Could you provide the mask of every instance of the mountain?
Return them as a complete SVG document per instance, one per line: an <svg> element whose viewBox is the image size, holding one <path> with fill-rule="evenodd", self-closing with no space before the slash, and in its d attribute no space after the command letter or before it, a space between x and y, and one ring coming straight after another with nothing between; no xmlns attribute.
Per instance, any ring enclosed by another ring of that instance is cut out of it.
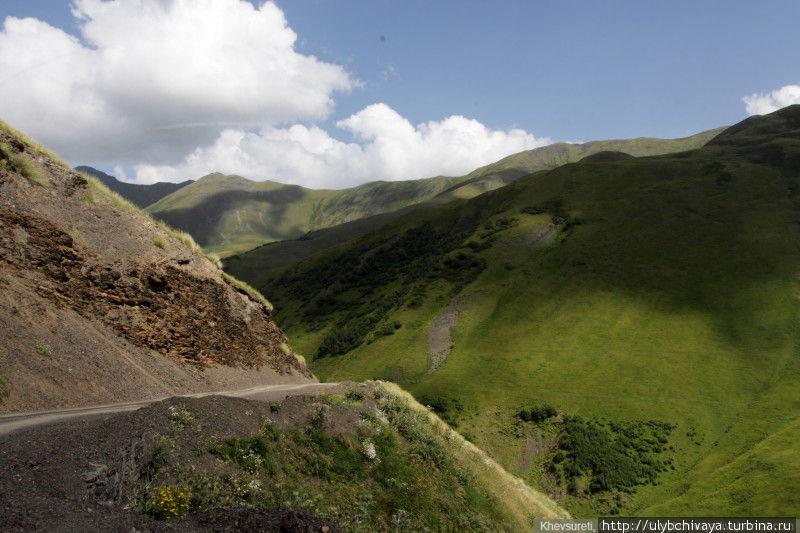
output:
<svg viewBox="0 0 800 533"><path fill-rule="evenodd" d="M161 226L97 181L74 170L6 125L0 129L0 344L0 412L104 403L195 391L216 390L247 384L314 381L308 369L285 348L287 340L272 320L269 304L257 293L221 271L217 264L202 254L189 236Z"/></svg>
<svg viewBox="0 0 800 533"><path fill-rule="evenodd" d="M443 203L456 199L467 199L508 184L525 175L540 170L548 170L605 151L619 151L635 156L659 155L699 148L725 128L717 128L679 139L640 138L627 140L594 141L582 144L559 143L515 154L455 179L455 184L426 200ZM283 268L333 247L362 236L377 227L406 214L410 210L426 202L419 195L411 205L402 210L390 211L337 225L313 230L299 237L265 244L226 258L226 270L239 277L250 279L266 275L273 269ZM182 227L194 235L191 229L177 224Z"/></svg>
<svg viewBox="0 0 800 533"><path fill-rule="evenodd" d="M346 243L284 269L249 279L276 302L276 318L298 351L311 357L311 368L325 380L387 378L403 385L506 467L578 515L791 515L800 505L800 388L800 334L796 324L800 317L800 106L795 105L727 128L700 149L644 158L608 151L547 171L539 171L472 199L425 205Z"/></svg>
<svg viewBox="0 0 800 533"><path fill-rule="evenodd" d="M399 182L373 182L343 190L318 190L268 181L254 182L239 176L228 176L216 173L208 175L149 206L147 211L159 220L189 233L207 250L225 255L244 251L270 241L296 238L312 230L347 222L382 212L394 210L429 199L454 184L457 178L438 177L422 180Z"/></svg>
<svg viewBox="0 0 800 533"><path fill-rule="evenodd" d="M202 254L191 237L159 224L94 179L72 169L41 147L0 121L0 413L0 530L5 531L300 531L378 531L395 527L407 530L519 531L529 528L535 517L569 517L563 509L513 476L396 385L381 382L318 384L272 320L270 303L254 289L221 271L216 261ZM218 391L192 398L184 393ZM89 404L90 410L62 409Z"/></svg>
<svg viewBox="0 0 800 533"><path fill-rule="evenodd" d="M446 200L457 198L471 198L482 193L508 184L525 175L541 170L550 170L565 164L575 162L593 154L606 151L622 152L634 156L649 156L680 152L699 148L726 128L722 127L704 131L691 136L675 139L640 138L617 140L594 141L581 144L557 143L511 155L496 162L480 168L461 178L460 182L452 188L440 194L437 199Z"/></svg>
<svg viewBox="0 0 800 533"><path fill-rule="evenodd" d="M188 180L178 183L161 182L148 185L132 184L119 181L115 177L88 166L79 166L74 169L95 178L112 191L118 194L131 203L140 208L144 208L151 204L191 183L193 180Z"/></svg>

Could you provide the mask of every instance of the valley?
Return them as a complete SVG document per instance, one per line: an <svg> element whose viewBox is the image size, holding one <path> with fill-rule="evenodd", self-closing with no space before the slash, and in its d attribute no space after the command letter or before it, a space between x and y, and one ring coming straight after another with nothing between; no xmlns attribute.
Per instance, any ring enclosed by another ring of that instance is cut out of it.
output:
<svg viewBox="0 0 800 533"><path fill-rule="evenodd" d="M317 0L4 0L0 13L0 532L229 533L371 533L617 531L797 532L800 497L800 88L796 57L800 1L708 3L608 2L321 2Z"/></svg>
<svg viewBox="0 0 800 533"><path fill-rule="evenodd" d="M577 163L531 174L506 186L468 200L419 207L350 242L289 266L245 278L274 299L278 322L321 380L389 379L405 387L507 467L579 515L614 512L645 515L700 514L722 509L727 513L788 512L798 505L797 454L780 452L780 443L796 434L798 366L794 322L797 316L797 204L799 106L792 106L768 116L752 118L723 132L703 148L671 155L635 158L616 152L602 152ZM662 460L670 463L656 478L632 490L622 485L602 492L589 487L598 472L583 468L573 489L567 490L568 477L553 478L558 447L547 446L531 456L530 445L564 429L564 421L531 424L516 417L522 407L539 403L551 405L564 417L575 416L616 424L653 422L671 427ZM451 320L452 347L445 361L431 373L430 327L465 295L480 293L482 297ZM744 466L755 459L770 475L751 477Z"/></svg>
<svg viewBox="0 0 800 533"><path fill-rule="evenodd" d="M159 223L91 177L72 170L54 154L4 123L0 123L0 323L0 529L7 531L143 530L160 531L288 530L367 531L392 527L515 531L529 527L534 517L567 517L567 511L508 472L399 387L385 381L320 383L272 320L273 305L254 288L222 271L217 257L206 255L189 235Z"/></svg>

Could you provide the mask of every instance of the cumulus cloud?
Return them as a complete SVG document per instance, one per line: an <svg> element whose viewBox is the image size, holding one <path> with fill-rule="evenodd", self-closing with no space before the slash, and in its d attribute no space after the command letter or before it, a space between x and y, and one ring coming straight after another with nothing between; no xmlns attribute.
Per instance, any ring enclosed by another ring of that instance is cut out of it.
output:
<svg viewBox="0 0 800 533"><path fill-rule="evenodd" d="M746 110L749 115L758 115L770 113L792 104L800 104L800 85L787 85L767 93L755 93L742 99L746 106Z"/></svg>
<svg viewBox="0 0 800 533"><path fill-rule="evenodd" d="M335 124L340 132L355 142L340 141L313 123L331 116L335 93L359 87L361 83L341 67L295 51L296 35L275 3L267 2L256 6L245 0L74 0L72 10L78 30L78 38L35 18L5 18L0 35L0 116L73 162L114 168L121 178L144 183L195 178L214 171L318 187L339 187L376 179L396 180L426 177L438 174L459 175L512 153L549 143L520 129L491 130L479 122L458 115L414 125L384 103L372 105ZM386 81L397 75L391 66L383 73Z"/></svg>
<svg viewBox="0 0 800 533"><path fill-rule="evenodd" d="M460 175L513 153L550 144L550 139L536 137L522 129L491 130L478 121L460 116L450 116L441 121L430 121L415 126L387 105L382 103L371 105L336 124L338 128L349 131L359 142L343 142L332 137L324 130L315 126L294 125L287 128L270 127L254 132L232 129L224 130L211 146L197 148L178 165L135 165L136 182L175 181L200 176L213 170L239 174L258 181L268 179L314 187L343 187L375 179L394 180L422 178L437 175Z"/></svg>
<svg viewBox="0 0 800 533"><path fill-rule="evenodd" d="M281 10L272 2L256 7L245 0L75 0L73 7L81 40L34 18L6 18L0 36L0 116L72 160L129 164L142 161L173 161L198 145L213 143L223 129L267 127L288 121L322 119L332 111L334 91L347 91L358 84L343 68L294 51L297 35L289 28Z"/></svg>

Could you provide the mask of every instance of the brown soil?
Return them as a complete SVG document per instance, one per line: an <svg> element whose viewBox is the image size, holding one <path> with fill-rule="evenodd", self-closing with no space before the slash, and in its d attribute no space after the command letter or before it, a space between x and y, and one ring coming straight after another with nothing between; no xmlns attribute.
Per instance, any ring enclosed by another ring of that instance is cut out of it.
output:
<svg viewBox="0 0 800 533"><path fill-rule="evenodd" d="M215 396L200 399L174 398L132 412L54 424L22 431L0 438L0 530L5 531L281 531L340 531L336 524L299 509L226 508L206 510L183 519L166 522L152 519L136 507L137 496L145 487L144 472L147 461L166 436L180 441L178 448L184 450L207 449L211 443L230 437L244 438L256 433L266 419L285 432L307 426L322 405L327 411L325 428L332 433L354 431L360 421L357 410L340 408L316 396L289 396L278 404ZM176 460L200 472L220 472L232 467L207 452L201 456L188 452ZM175 409L191 411L195 418L184 426L175 426Z"/></svg>
<svg viewBox="0 0 800 533"><path fill-rule="evenodd" d="M268 308L227 282L218 268L202 254L194 252L140 212L126 208L92 187L81 175L55 163L3 132L0 139L43 173L47 184L38 184L7 163L0 166L0 386L0 412L122 401L183 392L197 392L257 384L312 381L309 369L280 347L287 341L272 320Z"/></svg>

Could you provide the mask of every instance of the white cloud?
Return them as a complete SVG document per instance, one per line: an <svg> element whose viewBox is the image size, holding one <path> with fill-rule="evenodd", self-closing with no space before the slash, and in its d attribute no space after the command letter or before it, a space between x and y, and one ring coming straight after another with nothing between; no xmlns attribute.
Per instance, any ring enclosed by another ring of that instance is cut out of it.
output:
<svg viewBox="0 0 800 533"><path fill-rule="evenodd" d="M243 0L75 0L73 9L83 41L36 19L7 17L0 35L0 116L71 160L129 164L142 161L174 161L196 146L213 142L225 127L247 128L269 126L284 122L325 118L333 108L332 92L352 89L357 84L343 68L294 51L296 35L288 26L281 10L271 2L257 8Z"/></svg>
<svg viewBox="0 0 800 533"><path fill-rule="evenodd" d="M262 180L268 179L314 187L343 187L375 179L396 180L430 177L436 175L460 175L513 153L549 144L549 139L535 137L522 129L491 130L478 121L460 116L450 116L441 121L431 121L414 126L386 104L374 104L337 123L338 128L349 131L361 142L348 143L335 139L319 127L296 125L286 128L266 127L255 133L228 128L212 144L195 150L179 165L135 165L136 182L174 181L201 176L212 171L240 174L251 179Z"/></svg>
<svg viewBox="0 0 800 533"><path fill-rule="evenodd" d="M742 99L746 106L746 110L749 115L758 115L770 113L792 104L800 104L800 85L787 85L767 93L755 93Z"/></svg>
<svg viewBox="0 0 800 533"><path fill-rule="evenodd" d="M491 130L479 122L457 115L415 126L385 104L370 105L335 125L355 138L355 142L342 142L313 123L330 115L334 105L333 94L362 85L343 68L295 51L296 35L277 6L269 2L256 7L246 0L74 0L72 10L80 35L80 39L37 19L6 17L0 33L0 116L72 162L114 168L119 177L144 183L195 178L214 171L318 187L339 187L376 179L396 180L427 177L438 174L459 175L512 153L549 143L520 129ZM391 65L382 73L387 82L398 75Z"/></svg>

